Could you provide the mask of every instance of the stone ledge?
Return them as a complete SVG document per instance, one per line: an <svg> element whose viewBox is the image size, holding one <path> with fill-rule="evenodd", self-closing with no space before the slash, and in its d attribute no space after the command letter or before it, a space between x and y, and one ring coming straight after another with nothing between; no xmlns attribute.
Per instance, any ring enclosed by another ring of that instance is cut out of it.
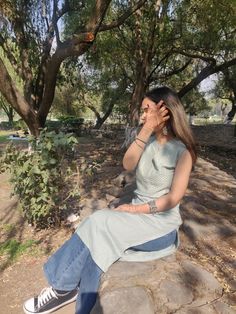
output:
<svg viewBox="0 0 236 314"><path fill-rule="evenodd" d="M90 314L128 314L132 313L139 314L146 314L189 313L223 313L234 313L232 308L227 304L222 301L223 289L214 276L199 265L189 260L182 254L178 252L177 259L175 255L150 262L139 262L135 263L123 262L118 262L111 266L107 273L103 276L96 305Z"/></svg>

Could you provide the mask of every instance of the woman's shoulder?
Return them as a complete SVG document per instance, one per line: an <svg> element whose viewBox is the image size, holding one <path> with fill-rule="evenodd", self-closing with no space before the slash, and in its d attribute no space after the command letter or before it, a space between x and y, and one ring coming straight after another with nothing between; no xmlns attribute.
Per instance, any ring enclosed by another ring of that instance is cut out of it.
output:
<svg viewBox="0 0 236 314"><path fill-rule="evenodd" d="M185 148L186 150L186 144L185 146L184 142L177 138L175 138L170 142L174 143L172 144L180 148Z"/></svg>
<svg viewBox="0 0 236 314"><path fill-rule="evenodd" d="M177 158L179 158L183 152L187 150L187 148L185 144L179 139L175 138L172 142L172 143L177 154Z"/></svg>

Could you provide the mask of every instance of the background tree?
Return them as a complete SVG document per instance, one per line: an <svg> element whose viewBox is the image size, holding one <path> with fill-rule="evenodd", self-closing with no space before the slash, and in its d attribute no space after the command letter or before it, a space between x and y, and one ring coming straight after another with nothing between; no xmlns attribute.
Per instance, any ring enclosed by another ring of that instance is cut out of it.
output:
<svg viewBox="0 0 236 314"><path fill-rule="evenodd" d="M107 24L102 24L104 20L111 1L112 0L88 1L72 1L44 0L46 1L32 0L27 1L21 0L9 0L1 2L0 7L1 30L0 39L0 46L6 57L10 62L16 74L22 79L23 85L23 94L18 90L6 66L0 57L0 90L8 102L18 113L26 123L32 134L38 135L40 127L44 126L45 122L53 101L57 79L60 68L62 62L69 57L83 55L91 46L98 32L102 30L107 30L121 24L136 10L147 0L139 0L132 8L128 5L123 4L124 11L119 10L116 19ZM69 36L62 39L60 30L62 17L75 11L79 22L79 26L75 33L71 32Z"/></svg>
<svg viewBox="0 0 236 314"><path fill-rule="evenodd" d="M132 17L119 27L106 34L100 33L97 39L96 53L89 59L91 64L106 77L108 82L115 81L122 78L126 83L126 92L130 94L129 108L131 124L135 125L138 120L138 113L141 101L146 89L153 86L165 84L171 86L178 91L180 98L195 89L203 80L212 74L226 69L236 63L235 52L235 31L234 27L235 15L235 9L234 2L230 0L217 2L207 1L203 2L195 1L186 1L176 2L165 0L167 1L149 1L132 15ZM105 69L109 67L113 69L109 75ZM192 92L193 98L197 92ZM91 49L89 55L94 54ZM114 75L115 70L118 75Z"/></svg>
<svg viewBox="0 0 236 314"><path fill-rule="evenodd" d="M224 70L223 73L223 82L224 93L228 100L230 101L231 105L231 109L228 113L226 117L225 122L226 124L231 123L236 113L236 66L234 66L232 67Z"/></svg>
<svg viewBox="0 0 236 314"><path fill-rule="evenodd" d="M180 35L175 45L175 52L192 59L197 65L197 70L191 80L184 84L179 91L179 95L182 97L184 95L190 90L195 87L207 77L215 73L219 73L232 66L235 65L236 60L235 55L235 48L236 42L235 37L236 31L235 27L236 23L236 6L234 0L218 1L191 1L191 2L183 0L176 11L176 16L175 27L177 28Z"/></svg>
<svg viewBox="0 0 236 314"><path fill-rule="evenodd" d="M106 93L110 98L110 104L115 101L111 96L111 90L118 88L119 96L130 94L129 108L131 124L136 124L141 100L146 89L155 85L168 84L178 90L180 97L197 87L199 83L212 74L224 71L228 68L236 64L235 51L235 24L236 8L234 0L204 1L140 0L131 8L128 2L106 0L96 1L77 2L66 0L62 2L55 0L33 1L10 0L2 2L0 7L1 17L1 24L0 47L22 81L22 94L16 87L5 63L0 58L0 90L4 96L26 122L31 132L37 136L39 128L43 126L53 101L56 84L59 74L61 63L69 58L77 58L89 50L97 36L94 58L100 62L92 64L93 72L99 72L100 82L107 80L109 89ZM107 97L95 83L95 88L101 100ZM87 65L86 72L90 73L89 65L90 60L86 55ZM103 104L111 112L107 100ZM62 37L64 22L67 26ZM100 43L104 42L101 50Z"/></svg>
<svg viewBox="0 0 236 314"><path fill-rule="evenodd" d="M1 95L0 96L0 109L1 107L6 115L7 115L8 119L9 127L13 127L14 111L12 107L6 102L5 98Z"/></svg>
<svg viewBox="0 0 236 314"><path fill-rule="evenodd" d="M188 93L184 96L182 100L184 105L185 109L189 116L189 123L192 124L193 122L192 118L193 116L205 111L209 111L211 108L208 104L208 103L203 92L200 92L199 89L195 88Z"/></svg>

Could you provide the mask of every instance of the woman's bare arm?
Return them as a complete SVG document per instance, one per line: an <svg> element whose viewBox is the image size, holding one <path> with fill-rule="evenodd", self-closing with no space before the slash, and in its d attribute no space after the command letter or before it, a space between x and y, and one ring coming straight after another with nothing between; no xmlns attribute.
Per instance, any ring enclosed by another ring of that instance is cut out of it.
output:
<svg viewBox="0 0 236 314"><path fill-rule="evenodd" d="M123 167L127 170L129 171L134 170L137 165L142 154L146 144L153 132L153 130L147 127L143 126L139 133L138 132L137 138L129 147L124 156L123 161Z"/></svg>
<svg viewBox="0 0 236 314"><path fill-rule="evenodd" d="M158 212L162 212L170 209L176 206L180 201L183 197L185 193L187 188L192 167L192 158L190 152L187 150L182 153L182 154L177 163L170 191L169 193L158 198L155 202L158 209ZM123 204L114 209L116 210L129 212L136 213L150 213L149 205L147 204L136 205L128 204Z"/></svg>
<svg viewBox="0 0 236 314"><path fill-rule="evenodd" d="M169 119L168 112L163 104L163 101L158 102L160 103L151 106L147 105L146 111L144 114L144 124L142 128L134 141L130 146L126 152L123 159L123 167L129 171L134 170L138 163L147 142L157 126L164 126L164 122Z"/></svg>

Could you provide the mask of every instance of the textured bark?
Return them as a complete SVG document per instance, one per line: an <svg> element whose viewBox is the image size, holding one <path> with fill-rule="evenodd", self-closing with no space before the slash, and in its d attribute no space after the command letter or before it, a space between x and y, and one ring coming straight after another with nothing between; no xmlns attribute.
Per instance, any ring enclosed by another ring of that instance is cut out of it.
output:
<svg viewBox="0 0 236 314"><path fill-rule="evenodd" d="M0 91L7 101L15 110L22 118L26 123L31 133L32 134L36 136L40 133L39 132L40 125L37 118L36 112L30 107L28 103L16 87L14 82L12 80L4 64L0 58Z"/></svg>
<svg viewBox="0 0 236 314"><path fill-rule="evenodd" d="M151 19L149 31L146 38L149 38L148 43L144 43L142 39L142 28L140 23L141 19L141 9L136 11L134 15L135 21L135 47L134 54L136 62L134 91L133 91L130 103L130 111L129 124L132 126L137 126L139 122L139 112L142 100L146 90L150 82L151 77L150 70L152 62L153 57L155 53L155 49L154 47L157 24L160 26L161 22L161 18L157 18L158 14L160 9L161 1L158 1L156 9L155 14L150 16Z"/></svg>
<svg viewBox="0 0 236 314"><path fill-rule="evenodd" d="M146 89L145 84L145 77L140 75L139 79L136 82L134 90L130 103L130 117L129 121L131 126L137 126L139 119L139 109Z"/></svg>
<svg viewBox="0 0 236 314"><path fill-rule="evenodd" d="M236 113L236 79L234 71L231 74L228 68L223 71L225 79L225 81L227 85L231 90L232 91L231 96L231 100L230 98L232 105L231 110L228 112L226 121L224 122L229 123L231 123ZM235 129L234 136L236 136L236 127Z"/></svg>
<svg viewBox="0 0 236 314"><path fill-rule="evenodd" d="M110 115L114 106L114 103L111 103L109 107L105 114L104 113L103 117L99 116L97 116L97 120L95 125L94 128L96 129L100 129L103 124L107 119Z"/></svg>
<svg viewBox="0 0 236 314"><path fill-rule="evenodd" d="M231 109L227 115L227 119L226 123L231 123L236 113L236 103L233 103Z"/></svg>

